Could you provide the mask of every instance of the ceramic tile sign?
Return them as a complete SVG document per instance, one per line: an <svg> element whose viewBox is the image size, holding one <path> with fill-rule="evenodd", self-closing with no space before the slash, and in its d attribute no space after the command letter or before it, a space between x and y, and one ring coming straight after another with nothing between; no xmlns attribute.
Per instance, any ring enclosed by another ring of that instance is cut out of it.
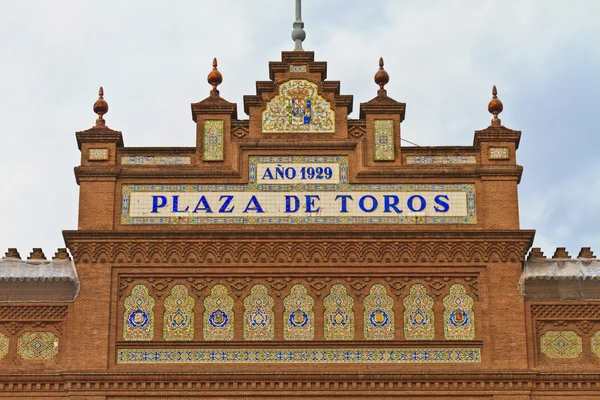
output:
<svg viewBox="0 0 600 400"><path fill-rule="evenodd" d="M476 224L475 187L473 183L436 184L348 184L348 159L344 156L279 156L275 157L251 156L249 164L249 183L244 185L160 184L122 185L122 207L121 223L126 225L169 224L403 224Z"/></svg>

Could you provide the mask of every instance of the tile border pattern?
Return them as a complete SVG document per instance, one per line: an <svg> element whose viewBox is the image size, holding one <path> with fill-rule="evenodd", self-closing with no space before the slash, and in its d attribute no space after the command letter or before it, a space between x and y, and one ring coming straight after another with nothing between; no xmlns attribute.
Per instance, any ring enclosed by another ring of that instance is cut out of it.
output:
<svg viewBox="0 0 600 400"><path fill-rule="evenodd" d="M191 165L191 157L181 156L121 156L121 164L124 165Z"/></svg>

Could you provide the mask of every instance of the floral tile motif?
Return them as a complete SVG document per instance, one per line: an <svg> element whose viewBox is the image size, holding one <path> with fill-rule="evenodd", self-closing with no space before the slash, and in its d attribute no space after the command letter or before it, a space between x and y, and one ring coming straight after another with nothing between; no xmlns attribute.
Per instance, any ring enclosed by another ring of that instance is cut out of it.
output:
<svg viewBox="0 0 600 400"><path fill-rule="evenodd" d="M279 84L279 93L271 100L267 104L262 116L263 121L262 125L264 133L335 133L335 114L327 100L318 93L318 85L307 80L294 79Z"/></svg>
<svg viewBox="0 0 600 400"><path fill-rule="evenodd" d="M204 327L203 331L205 340L213 341L231 341L234 337L234 313L233 311L234 301L232 297L228 295L228 291L226 287L220 284L212 287L210 295L204 299L204 305L205 309L204 314Z"/></svg>
<svg viewBox="0 0 600 400"><path fill-rule="evenodd" d="M465 156L457 155L452 156L406 156L406 164L476 164L476 156L472 155Z"/></svg>
<svg viewBox="0 0 600 400"><path fill-rule="evenodd" d="M474 314L472 309L473 305L473 299L467 294L464 286L459 284L454 284L450 287L449 294L443 298L444 312L444 331L446 340L475 340L475 335Z"/></svg>
<svg viewBox="0 0 600 400"><path fill-rule="evenodd" d="M548 358L557 359L573 359L578 357L582 352L582 339L575 331L547 331L541 338L541 350Z"/></svg>
<svg viewBox="0 0 600 400"><path fill-rule="evenodd" d="M598 357L600 358L600 331L599 331L592 335L590 339L591 345L591 349L593 353L594 354Z"/></svg>
<svg viewBox="0 0 600 400"><path fill-rule="evenodd" d="M58 352L58 339L56 335L50 332L24 332L18 339L17 351L21 358L28 360L45 360L52 359Z"/></svg>
<svg viewBox="0 0 600 400"><path fill-rule="evenodd" d="M313 364L332 363L387 364L426 363L481 363L481 350L477 348L453 348L449 349L439 348L403 348L359 349L353 348L343 349L285 349L119 349L118 354L118 363L150 363L154 364L171 363L177 364L204 363L214 364L225 363L241 363L245 364L258 363L309 363Z"/></svg>
<svg viewBox="0 0 600 400"><path fill-rule="evenodd" d="M203 157L204 161L224 161L224 120L204 120L204 144Z"/></svg>
<svg viewBox="0 0 600 400"><path fill-rule="evenodd" d="M107 148L91 148L90 150L89 148L88 159L90 161L104 161L109 160L109 149Z"/></svg>
<svg viewBox="0 0 600 400"><path fill-rule="evenodd" d="M374 120L374 159L377 161L392 161L395 159L394 142L394 127L393 120Z"/></svg>
<svg viewBox="0 0 600 400"><path fill-rule="evenodd" d="M165 298L164 303L164 309L163 334L164 340L171 341L189 341L193 340L194 334L194 306L195 302L193 298L189 296L187 287L183 285L175 285L172 289L170 295Z"/></svg>
<svg viewBox="0 0 600 400"><path fill-rule="evenodd" d="M139 284L132 288L131 294L125 299L124 304L125 308L123 326L123 339L127 341L151 341L154 337L154 309L155 301L149 294L148 289L145 285Z"/></svg>
<svg viewBox="0 0 600 400"><path fill-rule="evenodd" d="M388 295L385 287L380 284L376 284L371 287L369 295L366 296L363 303L364 307L364 319L363 323L364 329L364 336L366 340L393 340L395 331L395 322L393 306L395 301Z"/></svg>
<svg viewBox="0 0 600 400"><path fill-rule="evenodd" d="M9 339L5 334L1 333L0 334L0 359L4 358L7 355L9 346Z"/></svg>
<svg viewBox="0 0 600 400"><path fill-rule="evenodd" d="M307 66L305 65L290 65L290 72L294 73L298 73L307 72Z"/></svg>
<svg viewBox="0 0 600 400"><path fill-rule="evenodd" d="M347 294L347 290L345 286L341 284L335 284L331 289L329 295L324 300L324 335L326 340L354 340L354 300Z"/></svg>
<svg viewBox="0 0 600 400"><path fill-rule="evenodd" d="M268 293L267 289L264 285L258 284L253 286L249 295L244 300L244 322L243 331L245 340L274 340L274 314L273 310L274 302L273 298Z"/></svg>
<svg viewBox="0 0 600 400"><path fill-rule="evenodd" d="M291 289L289 294L284 300L284 340L314 340L314 299L308 295L306 287L301 284L295 284Z"/></svg>
<svg viewBox="0 0 600 400"><path fill-rule="evenodd" d="M404 335L406 340L433 340L435 337L435 319L433 309L433 301L432 297L428 295L425 286L419 284L415 284L410 287L409 294L403 299L404 311Z"/></svg>
<svg viewBox="0 0 600 400"><path fill-rule="evenodd" d="M191 157L179 156L122 156L121 159L121 164L124 165L187 165L191 164Z"/></svg>
<svg viewBox="0 0 600 400"><path fill-rule="evenodd" d="M509 152L507 147L490 147L489 150L489 159L509 159Z"/></svg>

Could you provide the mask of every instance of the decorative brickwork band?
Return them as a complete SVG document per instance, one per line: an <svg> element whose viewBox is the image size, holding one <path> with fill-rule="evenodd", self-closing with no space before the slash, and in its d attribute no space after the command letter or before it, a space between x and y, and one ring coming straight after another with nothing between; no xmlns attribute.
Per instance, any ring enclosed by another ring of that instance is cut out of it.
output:
<svg viewBox="0 0 600 400"><path fill-rule="evenodd" d="M314 299L307 294L307 288L301 284L296 284L291 288L289 296L284 299L284 338L287 340L314 340L314 313L313 309L314 303Z"/></svg>
<svg viewBox="0 0 600 400"><path fill-rule="evenodd" d="M459 284L455 284L450 287L449 294L443 299L444 309L444 316L445 338L448 340L475 340L475 335L474 313L472 309L473 305L473 299L467 294L464 286Z"/></svg>
<svg viewBox="0 0 600 400"><path fill-rule="evenodd" d="M395 331L394 300L387 293L386 287L380 284L376 284L371 287L370 292L364 299L364 319L363 323L364 329L364 336L366 340L393 340Z"/></svg>
<svg viewBox="0 0 600 400"><path fill-rule="evenodd" d="M347 294L345 285L339 284L335 284L331 289L330 293L324 300L324 335L326 340L354 340L354 300Z"/></svg>
<svg viewBox="0 0 600 400"><path fill-rule="evenodd" d="M171 291L171 295L165 298L164 305L163 338L168 341L191 341L194 337L194 306L195 302L193 298L189 296L187 287L183 285L174 285Z"/></svg>
<svg viewBox="0 0 600 400"><path fill-rule="evenodd" d="M410 287L409 294L403 299L404 311L404 335L406 340L433 340L435 337L435 319L433 309L433 299L427 293L425 286L419 284L415 284Z"/></svg>
<svg viewBox="0 0 600 400"><path fill-rule="evenodd" d="M273 298L268 294L267 289L264 285L259 284L253 286L249 295L244 300L244 324L243 328L245 340L274 340L274 314L273 310L274 302Z"/></svg>
<svg viewBox="0 0 600 400"><path fill-rule="evenodd" d="M144 285L140 284L133 287L130 295L126 298L124 303L125 307L123 326L123 339L129 341L151 341L154 337L154 308L155 300L149 295L148 288Z"/></svg>
<svg viewBox="0 0 600 400"><path fill-rule="evenodd" d="M375 161L392 161L395 159L394 142L394 125L393 120L374 120L374 157Z"/></svg>

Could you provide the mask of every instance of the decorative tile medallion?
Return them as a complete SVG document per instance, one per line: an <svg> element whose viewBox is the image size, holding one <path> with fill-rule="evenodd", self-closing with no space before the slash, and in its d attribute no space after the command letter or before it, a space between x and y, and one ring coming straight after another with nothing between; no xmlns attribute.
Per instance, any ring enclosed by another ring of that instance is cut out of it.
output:
<svg viewBox="0 0 600 400"><path fill-rule="evenodd" d="M489 159L509 159L509 149L506 147L490 147L489 150Z"/></svg>
<svg viewBox="0 0 600 400"><path fill-rule="evenodd" d="M91 148L90 150L89 148L88 159L90 161L104 161L109 160L109 149L107 148Z"/></svg>
<svg viewBox="0 0 600 400"><path fill-rule="evenodd" d="M193 340L194 334L194 306L195 302L193 298L189 296L187 287L183 285L174 285L170 295L165 298L164 305L163 338L168 341L189 341Z"/></svg>
<svg viewBox="0 0 600 400"><path fill-rule="evenodd" d="M591 347L592 352L598 357L600 358L600 331L599 331L592 335L590 339Z"/></svg>
<svg viewBox="0 0 600 400"><path fill-rule="evenodd" d="M233 310L234 302L233 298L229 295L226 287L220 284L212 287L210 295L204 299L204 305L205 309L204 314L204 339L214 341L231 341L234 337L234 314Z"/></svg>
<svg viewBox="0 0 600 400"><path fill-rule="evenodd" d="M131 294L125 299L124 304L125 308L123 326L123 339L127 341L151 341L154 337L154 307L155 301L149 294L148 289L145 285L139 284L132 288Z"/></svg>
<svg viewBox="0 0 600 400"><path fill-rule="evenodd" d="M193 224L328 224L473 224L477 222L475 200L475 184L349 184L348 179L348 158L344 156L249 156L249 183L244 185L193 185L189 184L149 185L122 185L121 223L125 225L170 224L184 225ZM267 183L270 177L274 178L271 184ZM340 167L333 168L334 163Z"/></svg>
<svg viewBox="0 0 600 400"><path fill-rule="evenodd" d="M443 298L444 312L444 331L446 340L475 340L475 335L474 314L472 309L473 305L473 299L467 294L464 286L459 284L454 284L450 287L449 294Z"/></svg>
<svg viewBox="0 0 600 400"><path fill-rule="evenodd" d="M433 299L427 294L425 286L419 284L415 284L410 287L409 294L403 299L404 311L404 335L406 340L433 340L435 337L435 322L433 307Z"/></svg>
<svg viewBox="0 0 600 400"><path fill-rule="evenodd" d="M56 335L50 332L25 332L19 337L18 342L17 351L21 358L28 360L45 360L52 359L58 352L58 339Z"/></svg>
<svg viewBox="0 0 600 400"><path fill-rule="evenodd" d="M406 164L476 164L476 156L472 155L466 156L457 155L453 156L406 156Z"/></svg>
<svg viewBox="0 0 600 400"><path fill-rule="evenodd" d="M263 123L263 132L268 133L335 133L335 115L328 101L318 93L318 85L307 80L294 79L279 84L279 92L273 99L268 102L262 115Z"/></svg>
<svg viewBox="0 0 600 400"><path fill-rule="evenodd" d="M1 333L0 334L0 359L4 358L7 355L9 347L9 339L5 334Z"/></svg>
<svg viewBox="0 0 600 400"><path fill-rule="evenodd" d="M424 349L420 348L410 349L387 348L377 349L358 349L354 348L340 349L320 349L119 349L118 354L118 363L172 363L176 364L205 363L215 364L222 363L267 363L271 364L278 363L356 363L365 364L388 363L392 364L413 363L481 363L481 350L477 348L453 348L449 349L439 348Z"/></svg>
<svg viewBox="0 0 600 400"><path fill-rule="evenodd" d="M204 161L224 161L224 120L204 120L204 144L203 157Z"/></svg>
<svg viewBox="0 0 600 400"><path fill-rule="evenodd" d="M341 284L335 284L331 289L329 295L324 300L324 336L326 340L354 340L354 300L347 294L347 290L345 286Z"/></svg>
<svg viewBox="0 0 600 400"><path fill-rule="evenodd" d="M541 350L548 358L557 359L573 359L578 357L582 352L582 339L575 331L547 331L541 338Z"/></svg>
<svg viewBox="0 0 600 400"><path fill-rule="evenodd" d="M283 323L284 329L284 340L314 340L314 299L308 294L305 286L301 284L295 284L291 289L289 294L284 300L284 319Z"/></svg>
<svg viewBox="0 0 600 400"><path fill-rule="evenodd" d="M374 159L377 161L392 161L395 159L394 142L394 125L393 120L374 120Z"/></svg>
<svg viewBox="0 0 600 400"><path fill-rule="evenodd" d="M258 284L253 286L249 295L244 300L244 322L243 331L245 340L274 340L274 314L273 312L274 300L268 293L266 286Z"/></svg>
<svg viewBox="0 0 600 400"><path fill-rule="evenodd" d="M290 72L295 73L302 73L307 72L307 66L305 65L290 65Z"/></svg>
<svg viewBox="0 0 600 400"><path fill-rule="evenodd" d="M187 165L191 164L191 157L181 156L122 156L121 159L121 164L124 165Z"/></svg>
<svg viewBox="0 0 600 400"><path fill-rule="evenodd" d="M395 322L393 306L395 301L388 295L385 287L380 284L376 284L371 287L369 295L366 296L363 302L364 308L364 319L363 323L364 329L364 338L367 340L393 340L395 331Z"/></svg>

